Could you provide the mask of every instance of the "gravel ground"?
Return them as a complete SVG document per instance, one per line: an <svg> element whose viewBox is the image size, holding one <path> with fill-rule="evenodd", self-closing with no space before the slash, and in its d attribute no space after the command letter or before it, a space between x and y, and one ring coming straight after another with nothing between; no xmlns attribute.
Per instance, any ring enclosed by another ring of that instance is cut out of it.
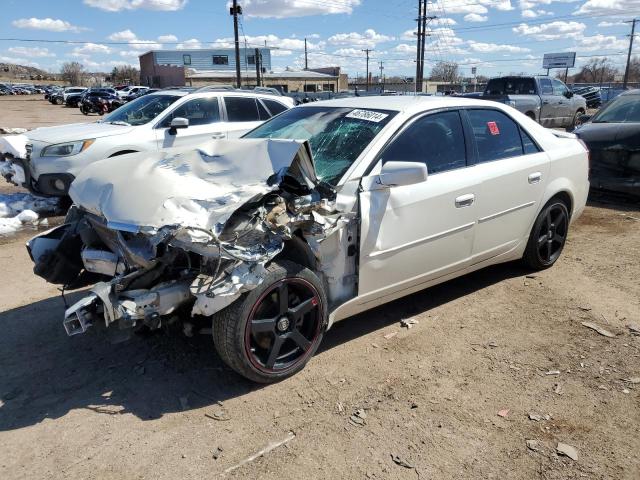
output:
<svg viewBox="0 0 640 480"><path fill-rule="evenodd" d="M616 204L602 198L592 203L572 228L565 251L555 267L532 276L514 263L497 266L451 281L338 323L325 337L322 347L303 372L278 384L260 387L247 382L221 364L207 336L189 338L163 332L112 346L96 334L67 338L61 324L64 308L57 289L32 274L24 243L30 234L23 232L0 246L3 279L0 291L0 437L0 478L183 479L219 478L308 479L630 479L640 479L640 382L640 336L634 336L627 325L640 323L640 207L636 204ZM575 448L577 460L555 453L559 442ZM271 451L227 473L223 473L268 446ZM592 321L616 336L610 338L582 325ZM417 319L412 329L400 328L401 319ZM37 108L61 110L43 102ZM0 125L8 123L2 110Z"/></svg>

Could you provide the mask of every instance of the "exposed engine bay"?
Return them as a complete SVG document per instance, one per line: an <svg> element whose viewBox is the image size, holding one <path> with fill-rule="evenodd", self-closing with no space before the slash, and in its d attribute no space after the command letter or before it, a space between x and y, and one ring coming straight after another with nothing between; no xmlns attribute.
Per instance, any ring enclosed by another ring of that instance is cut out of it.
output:
<svg viewBox="0 0 640 480"><path fill-rule="evenodd" d="M63 325L68 335L78 334L97 324L119 330L131 330L142 325L154 329L182 318L214 315L263 282L266 265L280 254L311 267L325 280L329 305L338 305L357 294L357 233L355 203L338 206L336 189L316 178L310 147L306 142L287 140L244 139L213 142L196 150L125 155L95 163L87 167L71 186L70 195L74 203L62 225L33 238L27 245L37 275L66 289L90 288L87 296L66 309Z"/></svg>

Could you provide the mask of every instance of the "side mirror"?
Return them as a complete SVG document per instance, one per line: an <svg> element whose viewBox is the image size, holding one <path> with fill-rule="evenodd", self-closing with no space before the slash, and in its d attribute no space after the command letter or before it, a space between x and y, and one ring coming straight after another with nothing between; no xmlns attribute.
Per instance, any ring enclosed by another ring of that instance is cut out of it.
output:
<svg viewBox="0 0 640 480"><path fill-rule="evenodd" d="M574 93L572 91L568 90L566 92L565 90L564 96L569 99L570 97L571 99L574 95Z"/></svg>
<svg viewBox="0 0 640 480"><path fill-rule="evenodd" d="M382 184L386 186L400 186L416 184L426 181L428 176L427 168L425 164L420 162L390 161L383 164L379 177Z"/></svg>
<svg viewBox="0 0 640 480"><path fill-rule="evenodd" d="M168 133L172 135L176 135L177 133L177 129L181 129L188 128L189 124L189 120L185 118L180 117L176 117L172 119Z"/></svg>

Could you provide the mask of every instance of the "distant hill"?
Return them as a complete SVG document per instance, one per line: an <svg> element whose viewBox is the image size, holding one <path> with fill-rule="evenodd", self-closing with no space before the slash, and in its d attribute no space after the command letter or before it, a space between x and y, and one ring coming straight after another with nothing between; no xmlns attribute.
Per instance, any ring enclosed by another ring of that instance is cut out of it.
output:
<svg viewBox="0 0 640 480"><path fill-rule="evenodd" d="M7 78L25 79L54 78L58 75L50 73L38 68L28 66L5 63L0 63L0 76Z"/></svg>

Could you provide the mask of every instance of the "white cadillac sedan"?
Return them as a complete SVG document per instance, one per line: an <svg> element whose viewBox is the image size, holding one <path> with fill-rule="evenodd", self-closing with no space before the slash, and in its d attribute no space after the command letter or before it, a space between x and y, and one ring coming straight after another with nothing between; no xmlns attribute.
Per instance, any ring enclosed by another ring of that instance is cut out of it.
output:
<svg viewBox="0 0 640 480"><path fill-rule="evenodd" d="M118 333L182 322L188 332L211 327L214 343L223 360L240 374L257 382L274 382L300 371L320 344L323 334L335 321L489 265L519 259L532 269L550 268L560 256L572 222L583 212L588 192L588 153L584 145L571 134L547 130L512 108L498 103L462 98L412 97L364 97L314 103L287 110L239 139L212 141L196 150L133 154L89 165L72 184L70 194L75 204L64 225L32 239L28 245L38 276L73 289L93 284L89 295L66 310L63 324L69 335L100 329Z"/></svg>

